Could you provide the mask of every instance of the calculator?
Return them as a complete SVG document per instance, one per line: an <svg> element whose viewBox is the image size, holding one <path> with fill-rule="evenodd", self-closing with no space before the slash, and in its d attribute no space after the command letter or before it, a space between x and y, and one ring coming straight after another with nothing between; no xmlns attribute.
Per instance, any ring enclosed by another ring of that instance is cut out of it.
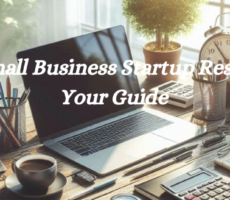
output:
<svg viewBox="0 0 230 200"><path fill-rule="evenodd" d="M174 105L179 107L186 108L192 105L193 103L193 87L192 85L188 85L176 82L177 81L170 81L150 89L149 92L155 93L155 90L158 89L158 95L157 93L158 98L161 94L167 94L169 95L168 104Z"/></svg>
<svg viewBox="0 0 230 200"><path fill-rule="evenodd" d="M178 199L183 200L225 200L230 199L230 179L226 176L220 175L215 172L205 168L198 168L196 169L180 175L176 177L161 184L161 188Z"/></svg>

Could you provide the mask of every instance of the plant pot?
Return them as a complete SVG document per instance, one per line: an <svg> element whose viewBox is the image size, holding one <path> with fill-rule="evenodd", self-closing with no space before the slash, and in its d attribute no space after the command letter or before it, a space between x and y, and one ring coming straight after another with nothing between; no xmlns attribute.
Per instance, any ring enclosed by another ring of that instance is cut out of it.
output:
<svg viewBox="0 0 230 200"><path fill-rule="evenodd" d="M176 42L170 42L174 45L179 47L176 50L170 51L161 52L159 51L156 52L145 49L147 48L145 47L152 43L156 43L154 42L147 42L143 47L143 51L145 56L145 60L146 64L150 64L152 69L151 68L151 72L153 72L154 64L162 64L166 62L166 60L169 65L174 64L175 64L174 73L177 69L177 65L179 64L180 60L181 53L182 51L182 45ZM167 71L168 75L162 75L162 69L160 68L157 69L157 74L159 75L147 75L147 78L152 80L155 82L163 83L172 80L176 80L178 79L178 75L171 75L170 72L171 67L170 66L166 68L166 73Z"/></svg>

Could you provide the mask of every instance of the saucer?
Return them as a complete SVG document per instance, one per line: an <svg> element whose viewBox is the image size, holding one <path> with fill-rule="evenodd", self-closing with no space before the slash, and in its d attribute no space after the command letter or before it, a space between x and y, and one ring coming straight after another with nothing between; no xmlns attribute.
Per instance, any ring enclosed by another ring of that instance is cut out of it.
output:
<svg viewBox="0 0 230 200"><path fill-rule="evenodd" d="M10 177L9 175L5 181L5 185L7 189L19 196L26 198L44 198L58 193L61 192L67 183L67 181L66 177L62 174L58 172L57 175L57 176L53 183L49 187L49 188L42 190L35 189L33 190L27 188L20 184L15 174L11 174Z"/></svg>

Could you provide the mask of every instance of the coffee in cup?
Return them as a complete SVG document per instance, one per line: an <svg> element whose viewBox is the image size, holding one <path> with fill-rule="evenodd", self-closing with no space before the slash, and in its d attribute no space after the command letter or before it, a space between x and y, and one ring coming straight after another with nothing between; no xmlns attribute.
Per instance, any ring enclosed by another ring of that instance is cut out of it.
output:
<svg viewBox="0 0 230 200"><path fill-rule="evenodd" d="M29 155L20 159L14 164L13 169L16 175L19 182L24 186L30 188L42 189L47 188L53 183L57 175L57 163L55 159L49 156L43 155Z"/></svg>

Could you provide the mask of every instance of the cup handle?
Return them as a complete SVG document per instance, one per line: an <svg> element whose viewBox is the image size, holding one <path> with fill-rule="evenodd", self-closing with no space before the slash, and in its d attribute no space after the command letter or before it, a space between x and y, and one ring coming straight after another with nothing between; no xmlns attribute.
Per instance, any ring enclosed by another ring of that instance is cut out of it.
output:
<svg viewBox="0 0 230 200"><path fill-rule="evenodd" d="M13 172L15 173L15 166L16 162L12 162L11 167Z"/></svg>

